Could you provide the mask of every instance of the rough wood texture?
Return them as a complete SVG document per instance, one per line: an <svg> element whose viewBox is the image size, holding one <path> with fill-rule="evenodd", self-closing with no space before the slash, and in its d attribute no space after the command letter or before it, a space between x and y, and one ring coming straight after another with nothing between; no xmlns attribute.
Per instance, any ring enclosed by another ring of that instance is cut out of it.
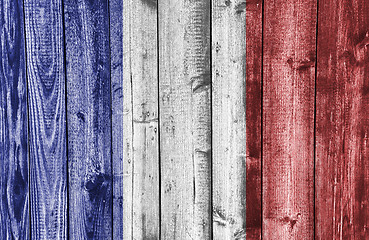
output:
<svg viewBox="0 0 369 240"><path fill-rule="evenodd" d="M261 87L262 51L262 26L263 2L259 0L247 0L246 4L246 88L246 170L246 235L247 239L261 239L261 190L261 113L262 91Z"/></svg>
<svg viewBox="0 0 369 240"><path fill-rule="evenodd" d="M159 232L160 223L159 220L159 209L160 205L159 198L159 171L160 167L159 162L159 141L158 137L159 133L158 124L158 84L157 41L157 3L145 0L141 1L133 0L130 5L131 13L130 23L131 29L130 43L131 53L132 106L133 114L133 197L132 205L133 213L132 225L133 227L133 239L160 239Z"/></svg>
<svg viewBox="0 0 369 240"><path fill-rule="evenodd" d="M65 239L67 232L67 191L66 172L67 161L66 154L65 77L63 57L63 44L62 11L61 0L24 0L27 58L28 88L30 161L30 197L31 233L32 239Z"/></svg>
<svg viewBox="0 0 369 240"><path fill-rule="evenodd" d="M125 179L128 179L124 172L126 169L124 162L131 160L123 154L128 151L124 151L125 139L132 137L129 130L131 130L131 124L129 120L127 124L124 116L125 112L125 98L128 96L124 94L127 90L130 91L130 85L128 90L126 84L127 81L123 82L124 71L123 73L124 66L128 63L123 64L123 39L123 26L126 26L123 22L123 9L125 6L122 0L110 0L109 3L110 31L111 81L112 114L112 161L113 183L113 239L117 240L122 238L123 234L125 234L124 227L130 225L124 219L125 217L123 205L124 190L130 187L130 185L125 185ZM128 94L129 104L131 99L131 98ZM123 127L128 125L129 129ZM129 77L127 82L130 83Z"/></svg>
<svg viewBox="0 0 369 240"><path fill-rule="evenodd" d="M246 6L243 0L232 1L216 0L212 4L212 127L213 167L213 239L225 240L230 239L245 239L246 231L246 120L246 42ZM261 104L260 100L255 105L256 110ZM255 121L254 128L261 121ZM252 140L257 143L257 136ZM253 121L256 119L248 119Z"/></svg>
<svg viewBox="0 0 369 240"><path fill-rule="evenodd" d="M64 14L65 24L67 75L67 100L69 179L69 234L74 239L110 239L112 232L112 186L111 163L111 105L109 29L108 1L64 0Z"/></svg>
<svg viewBox="0 0 369 240"><path fill-rule="evenodd" d="M132 84L131 51L131 47L129 47L131 43L131 27L130 23L131 19L131 1L123 0L123 40L122 38L123 46L123 140L123 174L121 177L122 182L115 182L114 190L123 185L122 207L123 215L123 239L132 239L133 233L133 203L132 205L133 199L133 125ZM119 181L118 177L116 181ZM119 231L121 231L120 227Z"/></svg>
<svg viewBox="0 0 369 240"><path fill-rule="evenodd" d="M314 231L314 111L316 20L316 1L273 0L264 2L265 14L263 77L263 234L263 239L313 239Z"/></svg>
<svg viewBox="0 0 369 240"><path fill-rule="evenodd" d="M246 235L247 239L257 240L261 239L261 228L262 224L261 207L261 193L262 189L261 184L261 110L262 94L261 83L262 61L262 26L263 2L260 0L246 0L246 55L245 59L246 63L246 167Z"/></svg>
<svg viewBox="0 0 369 240"><path fill-rule="evenodd" d="M127 156L128 162L124 161L123 166L127 164L127 169L124 173L124 177L120 180L123 184L125 194L123 209L123 218L126 213L122 226L124 239L159 239L159 209L160 205L159 198L159 169L158 110L157 45L157 2L145 1L133 1L129 0L123 2L124 19L120 18L120 26L123 26L124 50L123 61L125 65L123 72L123 83L125 88L123 96L127 117L123 118L124 124L124 136L127 140L123 147L123 156ZM111 6L111 11L115 11L120 8L115 9ZM132 144L130 148L127 144Z"/></svg>
<svg viewBox="0 0 369 240"><path fill-rule="evenodd" d="M369 184L368 142L369 126L368 116L369 112L369 104L368 91L369 87L368 76L369 71L368 64L369 57L367 47L369 43L369 18L368 14L369 8L369 2L364 0L352 1L323 0L319 1L318 52L317 57L318 61L316 124L316 239L368 239L369 208L368 204Z"/></svg>
<svg viewBox="0 0 369 240"><path fill-rule="evenodd" d="M29 239L29 227L28 164L27 113L27 103L26 80L24 36L23 1L14 0L12 1L0 0L0 33L1 31L0 43L0 139L0 239Z"/></svg>
<svg viewBox="0 0 369 240"><path fill-rule="evenodd" d="M159 59L160 125L161 173L161 239L210 239L211 234L211 121L210 100L211 96L210 51L210 2L203 0L188 1L184 0L173 1L167 0L160 0L159 5Z"/></svg>

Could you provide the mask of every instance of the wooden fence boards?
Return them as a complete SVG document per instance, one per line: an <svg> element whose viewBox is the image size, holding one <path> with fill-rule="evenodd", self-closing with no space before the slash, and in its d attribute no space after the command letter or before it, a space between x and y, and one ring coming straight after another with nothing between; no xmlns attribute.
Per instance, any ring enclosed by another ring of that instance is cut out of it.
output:
<svg viewBox="0 0 369 240"><path fill-rule="evenodd" d="M66 135L65 86L65 78L64 65L62 8L60 0L42 1L24 0L25 18L26 50L28 81L29 139L30 157L29 171L30 199L30 223L32 239L65 239L67 235L67 180Z"/></svg>
<svg viewBox="0 0 369 240"><path fill-rule="evenodd" d="M272 0L264 3L264 17L263 56L263 159L263 239L312 239L314 235L314 110L316 19L316 1L292 1Z"/></svg>
<svg viewBox="0 0 369 240"><path fill-rule="evenodd" d="M160 130L161 170L161 239L210 239L211 235L211 117L210 87L211 83L210 60L210 2L201 0L189 1L173 1L163 0L158 2L159 20L159 60Z"/></svg>
<svg viewBox="0 0 369 240"><path fill-rule="evenodd" d="M353 1L345 0L246 0L225 1L185 0L126 0L0 0L0 239L280 239L366 239L369 220L367 197L369 193L368 133L369 129L368 84L369 4L364 0Z"/></svg>
<svg viewBox="0 0 369 240"><path fill-rule="evenodd" d="M108 1L88 1L64 0L65 35L66 39L67 95L68 145L69 173L69 232L73 239L106 239L111 238L112 230L112 208L111 203L112 197L111 152L111 98L109 29Z"/></svg>
<svg viewBox="0 0 369 240"><path fill-rule="evenodd" d="M212 141L213 153L212 160L213 164L212 168L213 174L212 184L213 188L213 239L245 239L246 229L246 118L246 75L246 20L246 4L242 1L236 1L228 2L215 0L212 4L212 123ZM257 119L248 119L254 123L249 126L260 130L260 111L258 116L254 115L259 121L252 121ZM260 197L258 202L249 203L260 212ZM253 110L260 109L261 98L255 103ZM260 95L260 80L259 83L259 91L254 93ZM256 135L253 140L258 144ZM260 146L260 134L259 136L259 148ZM256 193L253 197L257 197Z"/></svg>
<svg viewBox="0 0 369 240"><path fill-rule="evenodd" d="M369 42L368 30L369 18L368 14L369 6L368 1L342 1L324 0L319 2L318 28L317 79L316 138L316 203L315 207L316 215L316 239L367 239L369 235L367 231L369 208L367 202L369 178L368 149L367 143L369 126L368 117L368 82L367 78L368 70L368 59L367 46Z"/></svg>
<svg viewBox="0 0 369 240"><path fill-rule="evenodd" d="M246 197L246 239L261 239L262 216L261 211L261 194L262 190L261 181L261 157L262 153L261 144L261 133L262 89L261 85L262 69L262 40L263 30L262 28L263 2L259 0L255 1L248 1L246 4L246 55L245 59L246 63L246 111Z"/></svg>
<svg viewBox="0 0 369 240"><path fill-rule="evenodd" d="M29 239L29 207L28 202L29 198L28 191L28 152L27 105L26 66L25 62L23 1L10 1L0 0L0 29L1 33L0 42L0 116L0 193L0 239Z"/></svg>

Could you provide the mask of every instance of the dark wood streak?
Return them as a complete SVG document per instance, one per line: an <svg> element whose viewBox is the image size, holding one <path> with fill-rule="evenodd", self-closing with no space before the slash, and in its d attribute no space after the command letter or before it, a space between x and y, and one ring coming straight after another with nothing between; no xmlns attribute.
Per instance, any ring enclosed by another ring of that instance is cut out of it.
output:
<svg viewBox="0 0 369 240"><path fill-rule="evenodd" d="M246 86L246 98L244 103L246 110L246 187L246 234L247 239L257 240L261 238L261 230L262 224L261 207L262 203L261 194L262 190L261 185L261 117L262 88L261 86L262 68L262 20L263 8L262 1L258 0L248 0L246 3L246 54L245 58L246 64L245 70Z"/></svg>
<svg viewBox="0 0 369 240"><path fill-rule="evenodd" d="M129 225L124 220L125 215L123 205L123 188L130 188L124 184L124 179L123 177L125 169L124 164L124 142L126 135L131 135L126 131L124 131L124 123L126 119L124 119L124 101L127 96L123 96L124 89L123 88L123 26L123 0L109 0L110 34L111 78L112 120L112 161L113 183L113 231L113 239L120 240L125 233L123 230L125 225Z"/></svg>
<svg viewBox="0 0 369 240"><path fill-rule="evenodd" d="M25 11L28 81L28 88L30 147L30 173L31 235L33 239L65 239L67 232L67 215L66 148L65 103L65 86L63 56L63 46L62 13L61 2L57 0L44 1L24 0Z"/></svg>
<svg viewBox="0 0 369 240"><path fill-rule="evenodd" d="M68 139L69 174L69 216L70 236L74 239L110 239L112 232L112 200L111 151L111 101L109 31L108 1L64 0L64 14L65 24L67 73Z"/></svg>
<svg viewBox="0 0 369 240"><path fill-rule="evenodd" d="M0 197L0 239L29 239L28 171L27 107L25 56L24 51L24 35L23 2L18 0L10 1L1 0L0 3L0 65Z"/></svg>

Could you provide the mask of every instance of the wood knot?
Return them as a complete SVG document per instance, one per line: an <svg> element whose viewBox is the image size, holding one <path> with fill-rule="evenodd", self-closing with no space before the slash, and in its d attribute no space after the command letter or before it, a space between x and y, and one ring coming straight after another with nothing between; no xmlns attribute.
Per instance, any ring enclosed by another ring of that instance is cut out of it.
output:
<svg viewBox="0 0 369 240"><path fill-rule="evenodd" d="M278 219L285 224L289 224L292 231L292 229L293 229L295 225L301 217L301 213L297 213L296 216L292 217L288 216L285 216L285 217Z"/></svg>
<svg viewBox="0 0 369 240"><path fill-rule="evenodd" d="M295 69L299 71L303 71L315 66L315 51L314 53L310 53L308 57L304 59L300 60L294 60L293 57L291 57L287 60L287 64L293 69Z"/></svg>
<svg viewBox="0 0 369 240"><path fill-rule="evenodd" d="M357 44L356 45L354 50L354 54L355 58L358 63L363 62L366 58L367 60L367 48L369 44L369 33L367 32L364 38Z"/></svg>
<svg viewBox="0 0 369 240"><path fill-rule="evenodd" d="M237 14L241 14L241 13L245 12L246 8L246 2L242 2L240 3L235 6L235 10Z"/></svg>

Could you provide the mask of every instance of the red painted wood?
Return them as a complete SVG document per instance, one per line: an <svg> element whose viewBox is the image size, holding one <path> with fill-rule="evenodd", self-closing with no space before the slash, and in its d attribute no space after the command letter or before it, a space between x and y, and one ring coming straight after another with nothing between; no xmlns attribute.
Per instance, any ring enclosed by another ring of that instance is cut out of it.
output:
<svg viewBox="0 0 369 240"><path fill-rule="evenodd" d="M246 235L247 239L261 239L261 81L262 59L262 0L247 0L246 3L246 86L246 159L247 166L246 175Z"/></svg>
<svg viewBox="0 0 369 240"><path fill-rule="evenodd" d="M313 239L314 231L314 103L316 24L317 9L315 0L298 1L292 0L270 0L264 2L264 33L263 84L263 216L263 239Z"/></svg>
<svg viewBox="0 0 369 240"><path fill-rule="evenodd" d="M369 102L369 82L368 75L369 71L367 47L369 43L369 2L365 0L352 1L344 0L320 0L319 5L319 12L317 68L316 145L316 233L317 239L368 239L367 226L368 222L369 166L368 158Z"/></svg>

